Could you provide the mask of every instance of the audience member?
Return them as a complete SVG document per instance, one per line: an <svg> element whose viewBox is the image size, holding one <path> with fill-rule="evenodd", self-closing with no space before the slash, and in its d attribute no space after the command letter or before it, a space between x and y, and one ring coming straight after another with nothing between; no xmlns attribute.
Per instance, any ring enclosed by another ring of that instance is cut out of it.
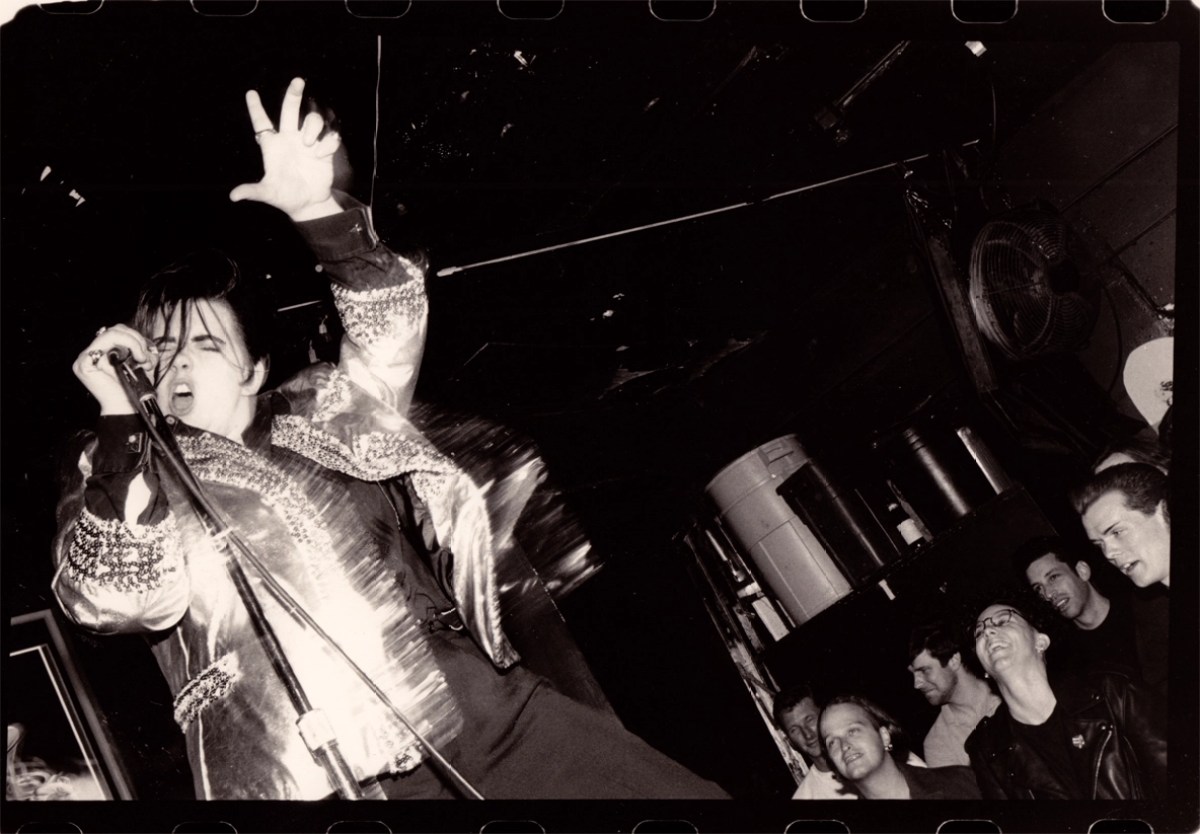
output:
<svg viewBox="0 0 1200 834"><path fill-rule="evenodd" d="M810 766L806 775L793 795L792 799L855 799L854 795L843 791L829 764L820 743L817 724L820 711L811 686L805 684L783 690L775 699L773 707L775 722L786 734L792 747L806 757Z"/></svg>
<svg viewBox="0 0 1200 834"><path fill-rule="evenodd" d="M864 799L978 799L980 794L971 769L961 766L930 768L915 767L907 762L908 747L904 733L896 721L876 704L860 696L844 695L830 700L821 713L819 724L822 749L837 773L845 789Z"/></svg>
<svg viewBox="0 0 1200 834"><path fill-rule="evenodd" d="M1159 583L1169 588L1170 570L1170 525L1167 476L1160 470L1145 463L1121 463L1107 468L1095 474L1072 494L1072 503L1080 516L1089 539L1099 547L1106 558L1140 588Z"/></svg>
<svg viewBox="0 0 1200 834"><path fill-rule="evenodd" d="M1112 466L1123 463L1143 463L1154 466L1166 474L1169 470L1170 460L1169 450L1162 441L1138 436L1133 436L1112 443L1103 450L1092 468L1094 474Z"/></svg>
<svg viewBox="0 0 1200 834"><path fill-rule="evenodd" d="M1129 594L1104 595L1092 581L1092 568L1086 558L1076 553L1069 543L1059 537L1038 537L1022 545L1014 554L1013 565L1031 587L1068 625L1060 633L1048 655L1052 677L1059 667L1080 671L1090 668L1110 668L1139 677L1155 691L1166 692L1166 622L1161 618L1149 618L1140 623L1147 631L1139 632Z"/></svg>
<svg viewBox="0 0 1200 834"><path fill-rule="evenodd" d="M1112 800L1152 798L1166 783L1166 747L1164 718L1157 701L1128 676L1114 671L1092 670L1085 676L1062 676L1051 686L1044 657L1051 639L1030 620L1032 614L1006 601L998 601L982 609L974 624L975 651L987 675L995 679L1003 704L995 714L982 720L965 744L984 796L991 799L1095 799Z"/></svg>
<svg viewBox="0 0 1200 834"><path fill-rule="evenodd" d="M1000 704L1000 700L963 660L960 644L952 630L943 623L935 623L914 629L909 642L909 671L913 677L913 685L933 706L940 707L938 717L924 738L924 759L929 767L935 768L953 765L969 765L970 761L964 748L965 740L984 716L992 714Z"/></svg>

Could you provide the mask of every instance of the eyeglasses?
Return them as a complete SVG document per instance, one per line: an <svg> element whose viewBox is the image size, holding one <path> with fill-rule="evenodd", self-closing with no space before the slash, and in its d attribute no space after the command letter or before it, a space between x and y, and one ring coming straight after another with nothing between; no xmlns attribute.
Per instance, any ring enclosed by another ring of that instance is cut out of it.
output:
<svg viewBox="0 0 1200 834"><path fill-rule="evenodd" d="M1019 611L1011 608L1006 608L1000 610L990 617L986 617L975 624L973 631L973 637L976 641L981 637L986 629L990 627L998 628L1006 625L1010 623L1014 617L1023 618Z"/></svg>

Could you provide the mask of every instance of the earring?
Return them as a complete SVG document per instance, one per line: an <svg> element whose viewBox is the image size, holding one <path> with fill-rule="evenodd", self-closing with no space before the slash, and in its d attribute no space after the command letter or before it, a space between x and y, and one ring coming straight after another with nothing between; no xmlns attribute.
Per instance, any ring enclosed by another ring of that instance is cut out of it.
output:
<svg viewBox="0 0 1200 834"><path fill-rule="evenodd" d="M884 748L885 752L891 752L893 748L892 742L888 741L889 742L885 743Z"/></svg>

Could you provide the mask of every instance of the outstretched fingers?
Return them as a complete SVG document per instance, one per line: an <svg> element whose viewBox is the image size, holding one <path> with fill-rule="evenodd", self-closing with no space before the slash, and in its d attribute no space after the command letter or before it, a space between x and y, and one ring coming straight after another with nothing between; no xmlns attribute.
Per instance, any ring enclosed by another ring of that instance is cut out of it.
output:
<svg viewBox="0 0 1200 834"><path fill-rule="evenodd" d="M300 128L300 112L303 99L303 94L305 83L304 79L296 77L292 79L285 93L280 113L279 126L280 133L288 133L297 132Z"/></svg>
<svg viewBox="0 0 1200 834"><path fill-rule="evenodd" d="M257 91L251 90L246 93L245 97L247 108L255 135L275 130L274 125L267 114Z"/></svg>
<svg viewBox="0 0 1200 834"><path fill-rule="evenodd" d="M326 121L317 113L311 113L300 121L305 85L303 78L293 78L286 91L276 123L269 117L256 91L246 92L246 102L252 125L262 153L263 175L259 182L240 184L229 193L232 201L251 200L261 202L283 211L299 222L341 210L331 195L333 168L331 158L341 143L336 134L326 130Z"/></svg>
<svg viewBox="0 0 1200 834"><path fill-rule="evenodd" d="M337 151L341 144L340 135L335 132L328 133L314 145L315 156L318 158L324 158L333 155Z"/></svg>
<svg viewBox="0 0 1200 834"><path fill-rule="evenodd" d="M324 120L320 114L316 112L309 112L304 120L301 129L301 140L305 146L312 146L318 139L325 126Z"/></svg>

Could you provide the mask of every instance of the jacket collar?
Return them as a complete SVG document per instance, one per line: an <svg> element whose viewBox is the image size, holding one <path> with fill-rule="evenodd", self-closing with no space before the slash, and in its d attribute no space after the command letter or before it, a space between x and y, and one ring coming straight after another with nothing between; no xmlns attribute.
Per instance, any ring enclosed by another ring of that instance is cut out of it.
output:
<svg viewBox="0 0 1200 834"><path fill-rule="evenodd" d="M248 448L259 450L270 444L272 422L275 416L288 414L291 410L287 399L276 391L270 391L259 396L256 400L256 410L250 426L244 431L243 442Z"/></svg>
<svg viewBox="0 0 1200 834"><path fill-rule="evenodd" d="M255 412L251 422L243 434L243 445L250 449L260 450L270 445L272 422L275 416L288 414L291 410L287 399L274 390L258 396L255 401ZM186 437L197 437L212 433L188 425L179 420L172 429L175 434Z"/></svg>

